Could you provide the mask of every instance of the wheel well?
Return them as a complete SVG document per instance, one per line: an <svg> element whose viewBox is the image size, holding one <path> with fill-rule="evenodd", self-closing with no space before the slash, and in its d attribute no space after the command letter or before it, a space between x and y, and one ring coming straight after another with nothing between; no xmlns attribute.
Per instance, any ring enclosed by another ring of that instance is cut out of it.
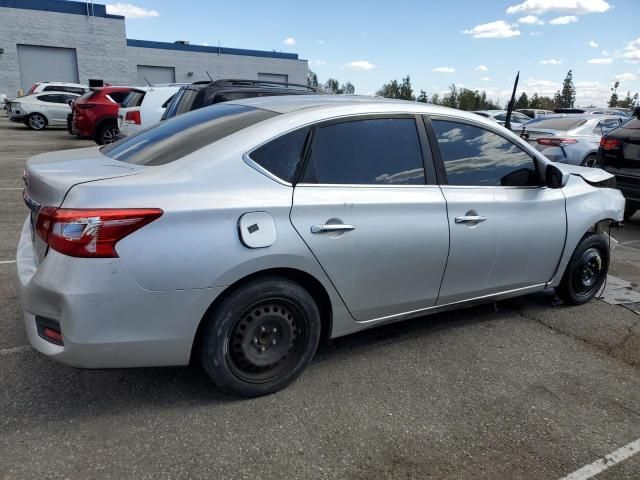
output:
<svg viewBox="0 0 640 480"><path fill-rule="evenodd" d="M213 302L209 307L200 321L192 344L191 359L197 358L194 355L199 347L202 332L206 319L210 312L226 298L247 283L261 277L272 276L277 276L286 278L296 282L306 289L311 295L316 303L320 312L321 322L321 338L330 338L332 327L332 310L330 298L325 288L316 278L309 274L300 270L289 268L274 268L253 273L237 281L225 289Z"/></svg>
<svg viewBox="0 0 640 480"><path fill-rule="evenodd" d="M117 128L117 118L115 117L106 117L97 122L96 122L93 133L93 136L96 136L102 127L108 124L114 124Z"/></svg>

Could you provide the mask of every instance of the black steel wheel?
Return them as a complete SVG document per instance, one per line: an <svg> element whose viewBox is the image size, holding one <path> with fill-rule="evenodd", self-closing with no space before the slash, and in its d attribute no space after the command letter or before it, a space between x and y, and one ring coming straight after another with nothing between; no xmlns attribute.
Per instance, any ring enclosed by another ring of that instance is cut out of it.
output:
<svg viewBox="0 0 640 480"><path fill-rule="evenodd" d="M576 248L567 267L558 291L559 296L568 303L576 305L584 304L594 298L601 289L606 279L609 265L609 248L607 237L601 234L589 234L583 238Z"/></svg>
<svg viewBox="0 0 640 480"><path fill-rule="evenodd" d="M226 297L209 315L202 336L200 355L203 366L215 383L224 389L243 396L252 397L271 393L283 388L296 378L311 360L318 344L320 333L320 315L312 296L298 284L285 278L270 277L252 281Z"/></svg>

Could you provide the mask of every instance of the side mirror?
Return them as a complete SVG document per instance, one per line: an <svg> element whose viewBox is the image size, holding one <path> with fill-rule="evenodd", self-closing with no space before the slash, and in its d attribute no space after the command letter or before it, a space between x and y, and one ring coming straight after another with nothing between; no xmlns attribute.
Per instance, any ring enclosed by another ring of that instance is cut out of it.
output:
<svg viewBox="0 0 640 480"><path fill-rule="evenodd" d="M569 174L564 172L554 165L548 165L545 172L546 184L549 188L558 189L565 187L567 185L569 178Z"/></svg>

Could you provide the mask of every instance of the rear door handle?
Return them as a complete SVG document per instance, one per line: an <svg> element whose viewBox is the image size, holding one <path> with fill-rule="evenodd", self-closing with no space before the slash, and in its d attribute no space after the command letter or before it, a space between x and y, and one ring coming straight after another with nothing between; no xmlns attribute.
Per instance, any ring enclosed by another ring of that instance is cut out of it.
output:
<svg viewBox="0 0 640 480"><path fill-rule="evenodd" d="M315 234L319 233L336 232L342 232L351 231L355 229L355 225L343 224L321 224L319 225L315 225L311 226L311 233L315 233Z"/></svg>
<svg viewBox="0 0 640 480"><path fill-rule="evenodd" d="M478 223L483 222L487 220L487 217L479 215L463 215L465 216L461 216L455 217L455 223L459 224L460 223Z"/></svg>

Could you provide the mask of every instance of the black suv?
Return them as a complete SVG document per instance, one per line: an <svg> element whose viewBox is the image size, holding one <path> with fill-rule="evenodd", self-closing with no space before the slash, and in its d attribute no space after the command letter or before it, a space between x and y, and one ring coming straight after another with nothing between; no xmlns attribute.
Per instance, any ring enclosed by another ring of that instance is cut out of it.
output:
<svg viewBox="0 0 640 480"><path fill-rule="evenodd" d="M617 186L626 198L625 219L630 218L640 207L640 106L635 110L635 116L620 126L608 132L601 137L600 146L598 151L597 166L615 175Z"/></svg>
<svg viewBox="0 0 640 480"><path fill-rule="evenodd" d="M317 89L305 85L255 80L222 79L214 81L202 81L181 87L167 107L162 117L163 120L200 108L221 102L254 97L286 95L307 95L320 93Z"/></svg>

